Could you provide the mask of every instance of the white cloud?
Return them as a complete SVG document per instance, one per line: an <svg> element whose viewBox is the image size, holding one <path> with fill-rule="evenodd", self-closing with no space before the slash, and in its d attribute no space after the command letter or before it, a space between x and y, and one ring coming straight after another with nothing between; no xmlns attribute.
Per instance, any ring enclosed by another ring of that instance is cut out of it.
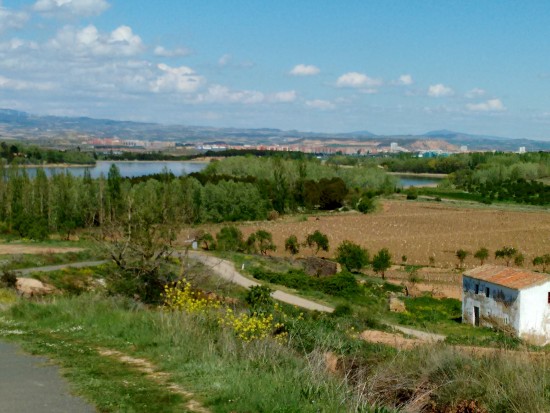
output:
<svg viewBox="0 0 550 413"><path fill-rule="evenodd" d="M371 88L382 85L382 80L378 79L372 78L362 73L356 72L349 72L344 74L337 79L336 85L339 87L364 88Z"/></svg>
<svg viewBox="0 0 550 413"><path fill-rule="evenodd" d="M166 57L180 57L189 55L191 53L189 49L183 48L182 47L173 49L167 49L164 47L159 45L155 47L154 52L155 56Z"/></svg>
<svg viewBox="0 0 550 413"><path fill-rule="evenodd" d="M33 6L33 10L48 17L54 17L67 18L79 16L95 16L100 14L109 8L110 6L108 2L104 0L38 0Z"/></svg>
<svg viewBox="0 0 550 413"><path fill-rule="evenodd" d="M0 32L8 29L19 28L23 27L24 23L28 20L28 14L24 12L17 11L13 11L3 7L1 0L0 1Z"/></svg>
<svg viewBox="0 0 550 413"><path fill-rule="evenodd" d="M413 75L407 74L403 74L394 82L395 84L400 85L406 86L411 85L414 83L412 76Z"/></svg>
<svg viewBox="0 0 550 413"><path fill-rule="evenodd" d="M20 80L7 78L0 75L0 89L23 90L34 90L45 91L54 89L54 84L47 82L36 82Z"/></svg>
<svg viewBox="0 0 550 413"><path fill-rule="evenodd" d="M451 88L440 83L433 85L429 86L428 91L428 95L432 97L441 97L450 96L454 95L454 90Z"/></svg>
<svg viewBox="0 0 550 413"><path fill-rule="evenodd" d="M486 101L475 104L467 104L466 107L468 110L478 112L494 112L505 111L506 108L500 99L491 99Z"/></svg>
<svg viewBox="0 0 550 413"><path fill-rule="evenodd" d="M275 93L269 97L269 100L275 102L287 103L294 102L297 98L297 93L294 89L289 91L283 91Z"/></svg>
<svg viewBox="0 0 550 413"><path fill-rule="evenodd" d="M331 102L327 100L317 99L313 100L309 100L305 102L306 106L317 109L326 110L334 109L336 106Z"/></svg>
<svg viewBox="0 0 550 413"><path fill-rule="evenodd" d="M483 89L479 88L475 88L465 93L465 97L470 99L477 98L478 98L485 95L486 93L487 92Z"/></svg>
<svg viewBox="0 0 550 413"><path fill-rule="evenodd" d="M235 61L234 57L230 54L223 54L218 60L218 66L223 68L244 69L249 69L253 67L255 63L248 61L240 61L242 62Z"/></svg>
<svg viewBox="0 0 550 413"><path fill-rule="evenodd" d="M15 52L20 51L24 49L33 50L37 50L39 46L36 42L30 42L17 38L13 38L6 42L0 43L0 51L7 52Z"/></svg>
<svg viewBox="0 0 550 413"><path fill-rule="evenodd" d="M250 90L231 91L228 87L220 85L211 85L208 89L207 93L201 94L198 95L196 101L200 103L208 102L209 103L232 103L251 104L260 103L264 101L266 97L262 92Z"/></svg>
<svg viewBox="0 0 550 413"><path fill-rule="evenodd" d="M190 68L185 66L173 67L161 63L157 67L161 73L156 79L150 82L150 90L154 92L171 92L190 93L194 92L205 83L204 77L198 75Z"/></svg>
<svg viewBox="0 0 550 413"><path fill-rule="evenodd" d="M143 51L144 47L141 38L133 33L132 29L128 26L121 26L117 28L109 34L101 34L93 24L86 27L79 30L71 26L66 26L57 32L56 37L49 42L49 46L55 49L79 55L112 56L128 56L135 55Z"/></svg>
<svg viewBox="0 0 550 413"><path fill-rule="evenodd" d="M317 67L313 65L297 64L289 73L290 75L297 76L311 76L316 75L320 73L320 69Z"/></svg>

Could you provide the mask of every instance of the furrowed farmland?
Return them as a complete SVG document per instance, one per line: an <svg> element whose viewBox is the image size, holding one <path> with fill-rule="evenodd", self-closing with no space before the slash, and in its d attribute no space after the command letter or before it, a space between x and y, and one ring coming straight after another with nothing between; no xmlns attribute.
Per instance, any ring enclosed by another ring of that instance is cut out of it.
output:
<svg viewBox="0 0 550 413"><path fill-rule="evenodd" d="M550 252L550 213L543 210L498 209L494 207L459 205L430 202L416 202L397 200L385 200L379 211L371 214L362 214L354 212L331 215L310 216L302 218L295 216L268 222L240 224L245 236L259 228L272 232L277 251L273 255L287 255L284 249L284 240L294 234L302 242L308 234L318 230L328 235L331 249L328 253L319 252L319 256L333 256L334 250L343 240L349 240L357 243L368 249L371 254L386 246L392 254L395 262L399 262L403 255L407 255L407 264L420 265L431 265L441 268L454 269L457 263L456 250L463 249L471 253L465 260L465 267L479 266L479 261L473 258L473 253L480 247L488 248L490 253L488 262L494 262L494 251L505 246L513 246L525 255L525 266L530 266L533 257ZM303 255L310 255L311 251L303 249ZM217 228L209 228L215 233Z"/></svg>

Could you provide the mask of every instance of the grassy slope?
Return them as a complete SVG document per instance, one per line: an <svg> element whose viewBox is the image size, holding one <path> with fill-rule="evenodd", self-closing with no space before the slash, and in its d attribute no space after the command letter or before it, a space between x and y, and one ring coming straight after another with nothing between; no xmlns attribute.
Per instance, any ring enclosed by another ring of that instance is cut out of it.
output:
<svg viewBox="0 0 550 413"><path fill-rule="evenodd" d="M60 361L77 390L91 400L103 411L180 411L181 398L121 364L98 355L96 348L110 348L150 360L162 370L171 373L174 381L192 392L215 412L243 411L304 411L347 411L340 403L346 399L346 392L338 379L327 376L321 365L318 371L288 348L270 340L247 344L237 341L233 335L219 328L216 320L210 317L152 311L125 300L102 298L98 296L83 295L79 297L59 298L48 304L21 302L10 310L8 317L1 320L15 320L16 328L25 333L20 335L9 334L6 326L0 327L0 335L22 340L24 347L34 352L51 356Z"/></svg>

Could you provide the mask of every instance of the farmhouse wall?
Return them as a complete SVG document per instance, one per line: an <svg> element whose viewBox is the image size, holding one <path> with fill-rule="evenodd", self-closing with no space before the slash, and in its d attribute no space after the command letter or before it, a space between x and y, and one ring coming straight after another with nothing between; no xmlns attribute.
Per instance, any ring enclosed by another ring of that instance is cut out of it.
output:
<svg viewBox="0 0 550 413"><path fill-rule="evenodd" d="M463 322L474 324L474 307L480 308L480 325L489 326L493 326L497 323L505 325L509 325L519 332L521 325L519 291L466 276L463 276L463 295L462 306Z"/></svg>
<svg viewBox="0 0 550 413"><path fill-rule="evenodd" d="M519 331L521 337L537 344L545 344L550 343L550 303L548 303L550 288L550 282L544 284L521 290L520 305L520 309L521 315Z"/></svg>

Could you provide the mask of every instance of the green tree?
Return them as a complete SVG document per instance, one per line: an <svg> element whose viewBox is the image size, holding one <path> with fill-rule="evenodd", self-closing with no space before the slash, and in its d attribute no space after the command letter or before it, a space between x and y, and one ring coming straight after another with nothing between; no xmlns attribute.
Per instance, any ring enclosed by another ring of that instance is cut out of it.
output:
<svg viewBox="0 0 550 413"><path fill-rule="evenodd" d="M350 271L359 271L367 265L369 261L368 251L360 246L350 241L345 240L338 246L337 251L336 261L342 265L343 265Z"/></svg>
<svg viewBox="0 0 550 413"><path fill-rule="evenodd" d="M524 255L521 253L517 253L514 257L514 265L518 267L519 267L523 266L525 259Z"/></svg>
<svg viewBox="0 0 550 413"><path fill-rule="evenodd" d="M320 209L325 210L332 210L338 208L340 208L343 204L344 199L348 193L348 189L345 183L340 177L335 177L330 179L322 179L318 182L321 189L319 203L320 201Z"/></svg>
<svg viewBox="0 0 550 413"><path fill-rule="evenodd" d="M161 204L152 196L151 187L134 188L129 194L126 209L116 220L103 225L103 245L120 270L112 274L108 281L108 286L112 292L136 297L145 302L155 303L159 301L165 284L174 280L175 276L170 269L169 260L174 251L171 245L179 230L179 222L163 221L161 211L153 206Z"/></svg>
<svg viewBox="0 0 550 413"><path fill-rule="evenodd" d="M227 226L222 228L216 236L217 240L217 249L224 251L242 251L244 242L242 233L237 227L233 226Z"/></svg>
<svg viewBox="0 0 550 413"><path fill-rule="evenodd" d="M474 258L480 260L480 266L481 264L482 266L489 256L489 250L486 248L484 247L479 248L474 254Z"/></svg>
<svg viewBox="0 0 550 413"><path fill-rule="evenodd" d="M115 221L118 211L121 207L122 195L121 186L122 180L119 169L116 164L112 164L109 169L108 173L107 184L107 193L109 198L110 206L110 211L109 211L111 220Z"/></svg>
<svg viewBox="0 0 550 413"><path fill-rule="evenodd" d="M383 279L385 279L385 271L391 267L391 262L392 256L387 248L383 248L373 257L372 264L373 269L376 273L380 273Z"/></svg>
<svg viewBox="0 0 550 413"><path fill-rule="evenodd" d="M214 250L215 248L215 241L213 236L208 232L204 231L201 231L197 233L195 238L198 243L202 244L202 248L208 251L209 250Z"/></svg>
<svg viewBox="0 0 550 413"><path fill-rule="evenodd" d="M468 251L461 249L460 249L456 251L455 256L458 258L460 267L462 268L464 266L464 262L466 258L470 253Z"/></svg>
<svg viewBox="0 0 550 413"><path fill-rule="evenodd" d="M305 245L311 248L316 248L315 255L321 250L325 251L329 251L329 241L327 235L324 234L317 230L313 233L308 235L305 242Z"/></svg>
<svg viewBox="0 0 550 413"><path fill-rule="evenodd" d="M510 263L513 258L518 252L514 247L510 247L506 246L500 249L495 251L495 259L501 259L505 260L506 264L508 267Z"/></svg>
<svg viewBox="0 0 550 413"><path fill-rule="evenodd" d="M285 241L285 251L287 251L293 256L299 253L300 249L300 245L296 236L294 235L290 235Z"/></svg>
<svg viewBox="0 0 550 413"><path fill-rule="evenodd" d="M271 233L267 231L263 230L259 230L255 232L255 240L257 244L258 249L262 255L267 255L268 251L276 251L276 247L273 242L273 238Z"/></svg>
<svg viewBox="0 0 550 413"><path fill-rule="evenodd" d="M535 257L532 262L534 266L541 266L543 272L546 272L547 267L550 266L550 254L543 254L545 255Z"/></svg>

